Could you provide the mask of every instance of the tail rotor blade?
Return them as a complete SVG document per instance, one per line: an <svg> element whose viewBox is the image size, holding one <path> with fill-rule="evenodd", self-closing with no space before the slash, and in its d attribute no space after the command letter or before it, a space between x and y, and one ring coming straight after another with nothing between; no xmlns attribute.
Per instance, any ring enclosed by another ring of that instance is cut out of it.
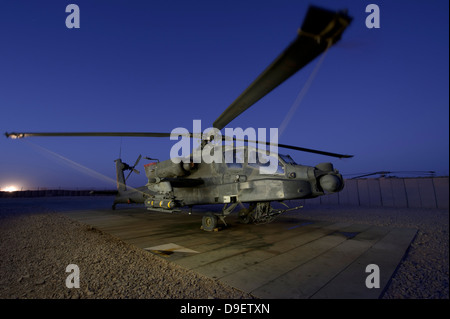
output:
<svg viewBox="0 0 450 319"><path fill-rule="evenodd" d="M140 161L142 157L142 155L140 154L134 164L134 165L128 168L130 171L125 180L127 180L131 174L133 172L137 174L140 174L140 171L134 168L138 165L138 164Z"/></svg>
<svg viewBox="0 0 450 319"><path fill-rule="evenodd" d="M127 181L133 171L131 168L130 171L125 179L125 181Z"/></svg>
<svg viewBox="0 0 450 319"><path fill-rule="evenodd" d="M142 155L140 154L135 163L133 166L133 168L137 166L142 157Z"/></svg>

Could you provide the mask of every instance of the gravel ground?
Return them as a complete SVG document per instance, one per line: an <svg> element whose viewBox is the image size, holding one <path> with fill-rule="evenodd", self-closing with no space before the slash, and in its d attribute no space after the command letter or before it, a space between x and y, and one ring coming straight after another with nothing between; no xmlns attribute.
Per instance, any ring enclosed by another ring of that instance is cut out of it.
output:
<svg viewBox="0 0 450 319"><path fill-rule="evenodd" d="M5 216L4 213L0 219L0 298L20 298L59 299L98 298L163 299L250 298L251 296L223 284L180 267L133 246L127 244L105 233L56 213L41 213L35 214L24 213ZM70 272L66 273L65 267L73 263L77 264L83 277L79 281L85 283L78 289L69 289L64 284Z"/></svg>
<svg viewBox="0 0 450 319"><path fill-rule="evenodd" d="M34 204L30 199L19 210L16 205L0 204L0 298L37 298L41 299L52 298L132 298L181 299L218 298L222 299L235 298L252 298L252 296L228 286L178 266L90 227L55 212L61 207ZM311 206L303 209L298 215L317 220L342 221L394 227L410 227L418 229L418 233L410 248L406 257L397 270L383 298L449 299L449 210L431 210L343 207ZM69 273L65 273L65 267L76 262L83 277L79 281L89 284L82 285L80 289L68 289L64 284Z"/></svg>

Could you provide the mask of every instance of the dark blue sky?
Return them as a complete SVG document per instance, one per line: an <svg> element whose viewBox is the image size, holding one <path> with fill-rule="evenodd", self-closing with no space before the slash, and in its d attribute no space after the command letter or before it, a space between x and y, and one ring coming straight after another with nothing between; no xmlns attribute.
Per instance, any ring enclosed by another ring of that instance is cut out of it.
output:
<svg viewBox="0 0 450 319"><path fill-rule="evenodd" d="M295 37L310 2L298 1L105 1L8 1L0 2L0 127L2 131L127 131L169 132L178 126L192 130L192 119L202 119L203 128L208 128L223 111ZM313 166L330 160L344 175L377 171L436 171L438 175L449 175L449 1L313 1L317 5L334 10L347 8L354 20L339 43L329 50L308 91L280 138L280 143L356 155L351 159L342 160L292 151L287 152L299 163ZM21 140L0 139L0 188L10 185L27 188L46 187L111 187L115 184L97 178L93 171L111 178L115 175L114 162L122 145L122 159L132 164L138 155L168 159L172 141L163 139L115 138L33 138ZM230 123L228 127L279 127L315 66L317 59ZM381 29L369 29L365 27L366 7L370 3L379 4L381 15ZM80 29L69 29L65 27L66 5L76 3L81 10ZM143 173L129 179L136 186L145 184L144 159L138 167ZM68 158L78 165L70 164L53 154ZM80 172L78 164L90 169Z"/></svg>

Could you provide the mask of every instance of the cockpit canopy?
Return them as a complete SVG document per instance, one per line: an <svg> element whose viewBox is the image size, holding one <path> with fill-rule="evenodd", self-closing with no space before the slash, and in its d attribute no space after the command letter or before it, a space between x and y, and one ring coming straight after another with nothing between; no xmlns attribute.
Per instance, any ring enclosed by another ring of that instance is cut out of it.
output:
<svg viewBox="0 0 450 319"><path fill-rule="evenodd" d="M288 155L284 155L270 152L265 150L260 150L253 147L244 147L230 148L232 147L226 148L223 153L224 163L231 169L241 169L245 166L255 169L259 169L259 174L264 174L285 175L285 164L296 165L295 161Z"/></svg>

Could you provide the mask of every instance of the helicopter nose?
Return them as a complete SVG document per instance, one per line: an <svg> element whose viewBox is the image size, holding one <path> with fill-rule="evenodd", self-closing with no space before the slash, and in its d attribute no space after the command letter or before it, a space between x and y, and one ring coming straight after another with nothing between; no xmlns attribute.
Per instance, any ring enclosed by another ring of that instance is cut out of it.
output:
<svg viewBox="0 0 450 319"><path fill-rule="evenodd" d="M329 174L322 176L319 181L320 185L324 191L332 193L337 191L341 188L342 184L341 180L338 176L330 174Z"/></svg>

